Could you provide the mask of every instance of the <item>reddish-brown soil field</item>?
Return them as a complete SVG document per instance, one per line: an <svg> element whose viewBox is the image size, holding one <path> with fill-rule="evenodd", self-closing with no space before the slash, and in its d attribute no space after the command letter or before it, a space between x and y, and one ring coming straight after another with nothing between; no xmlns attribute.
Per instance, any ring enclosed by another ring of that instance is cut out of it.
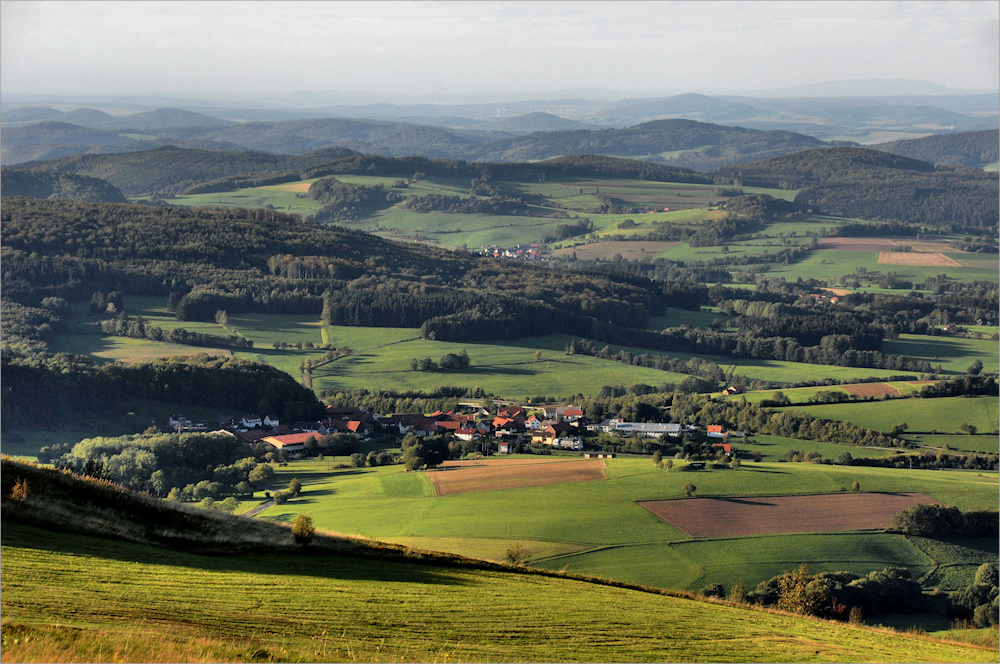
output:
<svg viewBox="0 0 1000 664"><path fill-rule="evenodd" d="M893 251L898 247L898 243L890 239L868 238L822 238L817 242L822 248L827 249L849 251L864 251L869 252L880 251Z"/></svg>
<svg viewBox="0 0 1000 664"><path fill-rule="evenodd" d="M860 397L880 397L884 395L898 396L900 393L896 388L885 383L871 383L867 384L843 385L840 387L852 395Z"/></svg>
<svg viewBox="0 0 1000 664"><path fill-rule="evenodd" d="M655 256L679 244L678 242L656 241L610 241L582 245L555 250L551 254L555 256L569 257L575 253L580 260L609 259L619 253L625 260L638 260L647 256Z"/></svg>
<svg viewBox="0 0 1000 664"><path fill-rule="evenodd" d="M883 264L914 266L927 266L936 267L940 266L955 267L961 267L962 264L940 253L894 252L896 251L882 251L879 256L878 263Z"/></svg>
<svg viewBox="0 0 1000 664"><path fill-rule="evenodd" d="M934 500L925 494L903 493L844 493L809 496L764 497L744 498L701 498L677 500L639 502L641 506L692 537L720 537L805 532L836 532L887 528L891 526L893 515L915 504L935 504Z"/></svg>
<svg viewBox="0 0 1000 664"><path fill-rule="evenodd" d="M276 190L296 192L307 192L311 184L310 182L298 182L294 183L290 183L286 184L274 185L267 187Z"/></svg>
<svg viewBox="0 0 1000 664"><path fill-rule="evenodd" d="M572 482L602 480L606 478L604 459L586 460L558 461L515 459L502 461L489 461L442 465L442 470L426 472L438 495L451 495L477 491L531 487Z"/></svg>

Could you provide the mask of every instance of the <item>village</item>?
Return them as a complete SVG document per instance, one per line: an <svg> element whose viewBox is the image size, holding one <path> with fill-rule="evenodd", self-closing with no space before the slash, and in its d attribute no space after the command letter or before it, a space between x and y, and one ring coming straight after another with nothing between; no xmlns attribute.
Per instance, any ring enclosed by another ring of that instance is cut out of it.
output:
<svg viewBox="0 0 1000 664"><path fill-rule="evenodd" d="M494 414L482 406L467 403L455 411L382 415L356 407L328 407L324 420L281 423L277 415L226 416L216 419L214 429L182 415L171 415L166 422L175 432L203 432L235 436L250 445L264 443L285 458L294 459L322 449L324 438L339 434L348 435L361 442L380 437L403 437L411 434L416 437L447 436L458 441L476 443L477 455L487 456L546 450L579 451L584 457L611 456L629 440L668 441L679 447L682 440L708 446L716 457L736 457L730 440L744 440L746 432L725 430L721 425L709 425L703 430L698 426L666 422L631 422L611 413L601 422L592 422L581 409L571 404L539 407L515 405L499 406Z"/></svg>

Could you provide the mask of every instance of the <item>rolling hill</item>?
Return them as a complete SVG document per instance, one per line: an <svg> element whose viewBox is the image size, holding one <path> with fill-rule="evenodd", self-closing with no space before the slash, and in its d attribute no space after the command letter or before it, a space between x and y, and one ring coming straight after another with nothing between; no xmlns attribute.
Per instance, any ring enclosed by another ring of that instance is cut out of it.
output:
<svg viewBox="0 0 1000 664"><path fill-rule="evenodd" d="M1 177L2 183L2 195L7 196L23 196L47 199L71 199L91 202L122 203L128 202L121 191L106 181L97 178L67 173L46 173L3 168Z"/></svg>
<svg viewBox="0 0 1000 664"><path fill-rule="evenodd" d="M798 189L794 202L810 205L831 214L862 219L923 225L952 232L995 232L998 216L998 180L996 174L955 166L937 167L927 162L861 147L836 147L822 150L810 150L765 160L720 168L712 174L717 180L746 185Z"/></svg>
<svg viewBox="0 0 1000 664"><path fill-rule="evenodd" d="M994 650L759 610L613 582L434 553L319 533L302 545L285 526L174 504L3 458L4 656L19 661L95 660L150 661L368 660L591 661L994 661Z"/></svg>
<svg viewBox="0 0 1000 664"><path fill-rule="evenodd" d="M278 155L260 152L207 151L167 146L155 149L118 154L78 155L38 162L20 164L20 169L37 171L71 173L105 179L128 195L182 192L195 185L227 177L239 176L243 177L273 175L310 168L355 154L349 150L337 148L299 155Z"/></svg>
<svg viewBox="0 0 1000 664"><path fill-rule="evenodd" d="M947 164L978 168L1000 161L1000 129L987 130L930 136L924 138L895 141L869 146L869 148L936 164Z"/></svg>

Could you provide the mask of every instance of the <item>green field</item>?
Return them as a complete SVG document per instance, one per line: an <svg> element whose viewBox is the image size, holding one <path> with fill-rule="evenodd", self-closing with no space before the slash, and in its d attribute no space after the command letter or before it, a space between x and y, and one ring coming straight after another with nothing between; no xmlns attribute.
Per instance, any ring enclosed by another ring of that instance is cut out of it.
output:
<svg viewBox="0 0 1000 664"><path fill-rule="evenodd" d="M841 385L792 388L787 388L780 390L754 390L743 394L731 396L730 399L736 399L745 398L748 403L758 403L765 400L771 400L777 392L781 392L794 404L804 404L814 398L818 392L830 392L842 394L850 398L850 393ZM886 384L896 389L903 396L911 396L917 393L923 386L914 384L908 381L890 381Z"/></svg>
<svg viewBox="0 0 1000 664"><path fill-rule="evenodd" d="M896 340L883 342L883 353L900 354L915 359L928 361L934 366L940 365L945 372L965 374L970 365L977 359L982 361L984 372L997 373L1000 369L999 348L997 342L987 339L978 339L955 337L932 337L917 335L903 334Z"/></svg>
<svg viewBox="0 0 1000 664"><path fill-rule="evenodd" d="M2 608L4 660L17 661L645 661L995 661L995 651L834 623L774 614L562 578L484 569L422 565L397 559L376 561L346 556L305 555L294 552L207 556L77 534L51 538L49 531L5 523Z"/></svg>
<svg viewBox="0 0 1000 664"><path fill-rule="evenodd" d="M1000 439L992 433L974 435L958 434L949 435L919 434L906 434L903 438L929 448L943 450L950 449L971 452L978 452L996 454L1000 453Z"/></svg>
<svg viewBox="0 0 1000 664"><path fill-rule="evenodd" d="M767 496L842 492L857 480L864 491L923 491L943 503L969 510L995 508L998 485L996 475L956 471L913 471L804 463L756 463L745 459L740 470L686 472L654 468L649 458L621 458L607 461L607 480L441 496L435 495L425 473L406 472L399 466L358 469L334 467L345 459L294 461L278 469L275 489L297 477L304 485L302 496L264 511L258 518L287 522L303 511L326 531L499 560L512 542L523 542L533 562L548 567L669 588L699 590L708 582L731 582L738 574L749 588L777 573L784 561L816 563L818 569L860 569L870 563L866 571L891 565L906 566L923 575L931 564L902 540L885 535L860 535L858 543L828 535L796 535L793 544L783 545L781 537L723 539L715 559L697 547L688 548L691 538L637 505L636 501L680 498L685 482L696 483L698 496ZM741 450L761 449L771 456L783 457L786 449L818 451L835 458L844 449L859 457L883 453L877 450L760 436L756 444L738 444ZM490 514L489 519L470 519L469 514ZM845 554L857 548L854 559Z"/></svg>
<svg viewBox="0 0 1000 664"><path fill-rule="evenodd" d="M849 421L859 426L887 433L894 425L905 422L910 432L924 432L959 433L962 422L975 426L979 432L998 432L997 417L999 404L997 397L980 396L976 397L963 397L895 399L885 401L853 402L834 404L795 406L795 410L806 412L817 418L840 421Z"/></svg>

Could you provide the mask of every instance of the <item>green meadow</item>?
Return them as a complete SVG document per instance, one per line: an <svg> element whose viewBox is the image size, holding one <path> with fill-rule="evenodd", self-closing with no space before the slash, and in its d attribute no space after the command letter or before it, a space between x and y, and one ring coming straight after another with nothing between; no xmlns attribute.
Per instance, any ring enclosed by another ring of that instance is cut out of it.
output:
<svg viewBox="0 0 1000 664"><path fill-rule="evenodd" d="M998 432L997 416L1000 405L997 397L979 396L975 397L961 397L894 399L882 401L848 402L833 404L794 406L795 410L806 412L817 418L840 421L849 421L859 426L887 433L895 424L906 423L910 432L947 433L958 433L962 424L973 425L980 432Z"/></svg>
<svg viewBox="0 0 1000 664"><path fill-rule="evenodd" d="M361 557L284 552L207 556L97 537L65 533L54 539L48 531L18 524L5 525L2 605L4 660L17 661L757 661L910 661L914 662L995 661L995 651L880 630L809 619L530 572L428 564L397 559L375 561Z"/></svg>
<svg viewBox="0 0 1000 664"><path fill-rule="evenodd" d="M995 340L983 339L976 339L960 337L934 337L906 334L901 334L897 340L883 342L883 351L892 354L899 354L916 359L928 360L933 366L941 365L944 372L964 374L972 363L977 359L981 361L985 372L996 373L1000 370L1000 348Z"/></svg>
<svg viewBox="0 0 1000 664"><path fill-rule="evenodd" d="M925 492L942 503L966 509L994 509L998 487L996 474L889 469L770 461L792 448L820 452L835 459L844 449L859 457L880 454L885 451L760 436L754 444L737 444L742 451L763 450L768 460L758 463L745 458L740 470L681 472L682 460L671 470L655 468L648 457L621 457L607 461L606 480L436 496L425 472L407 472L400 466L358 469L337 467L346 459L302 460L278 468L274 488L283 488L294 476L304 484L301 496L264 511L258 518L289 523L297 513L308 513L319 528L331 532L502 561L507 546L519 541L527 548L532 564L660 587L696 590L711 582L729 583L740 577L748 588L803 561L824 570L847 569L869 571L891 565L905 566L922 575L930 569L928 559L898 537L880 534L835 535L794 535L786 545L784 536L713 539L711 546L696 541L637 505L636 501L680 498L687 481L697 485L696 496L762 496L840 493L857 481L865 492ZM470 514L488 514L490 518L470 519ZM707 552L718 545L718 553Z"/></svg>

